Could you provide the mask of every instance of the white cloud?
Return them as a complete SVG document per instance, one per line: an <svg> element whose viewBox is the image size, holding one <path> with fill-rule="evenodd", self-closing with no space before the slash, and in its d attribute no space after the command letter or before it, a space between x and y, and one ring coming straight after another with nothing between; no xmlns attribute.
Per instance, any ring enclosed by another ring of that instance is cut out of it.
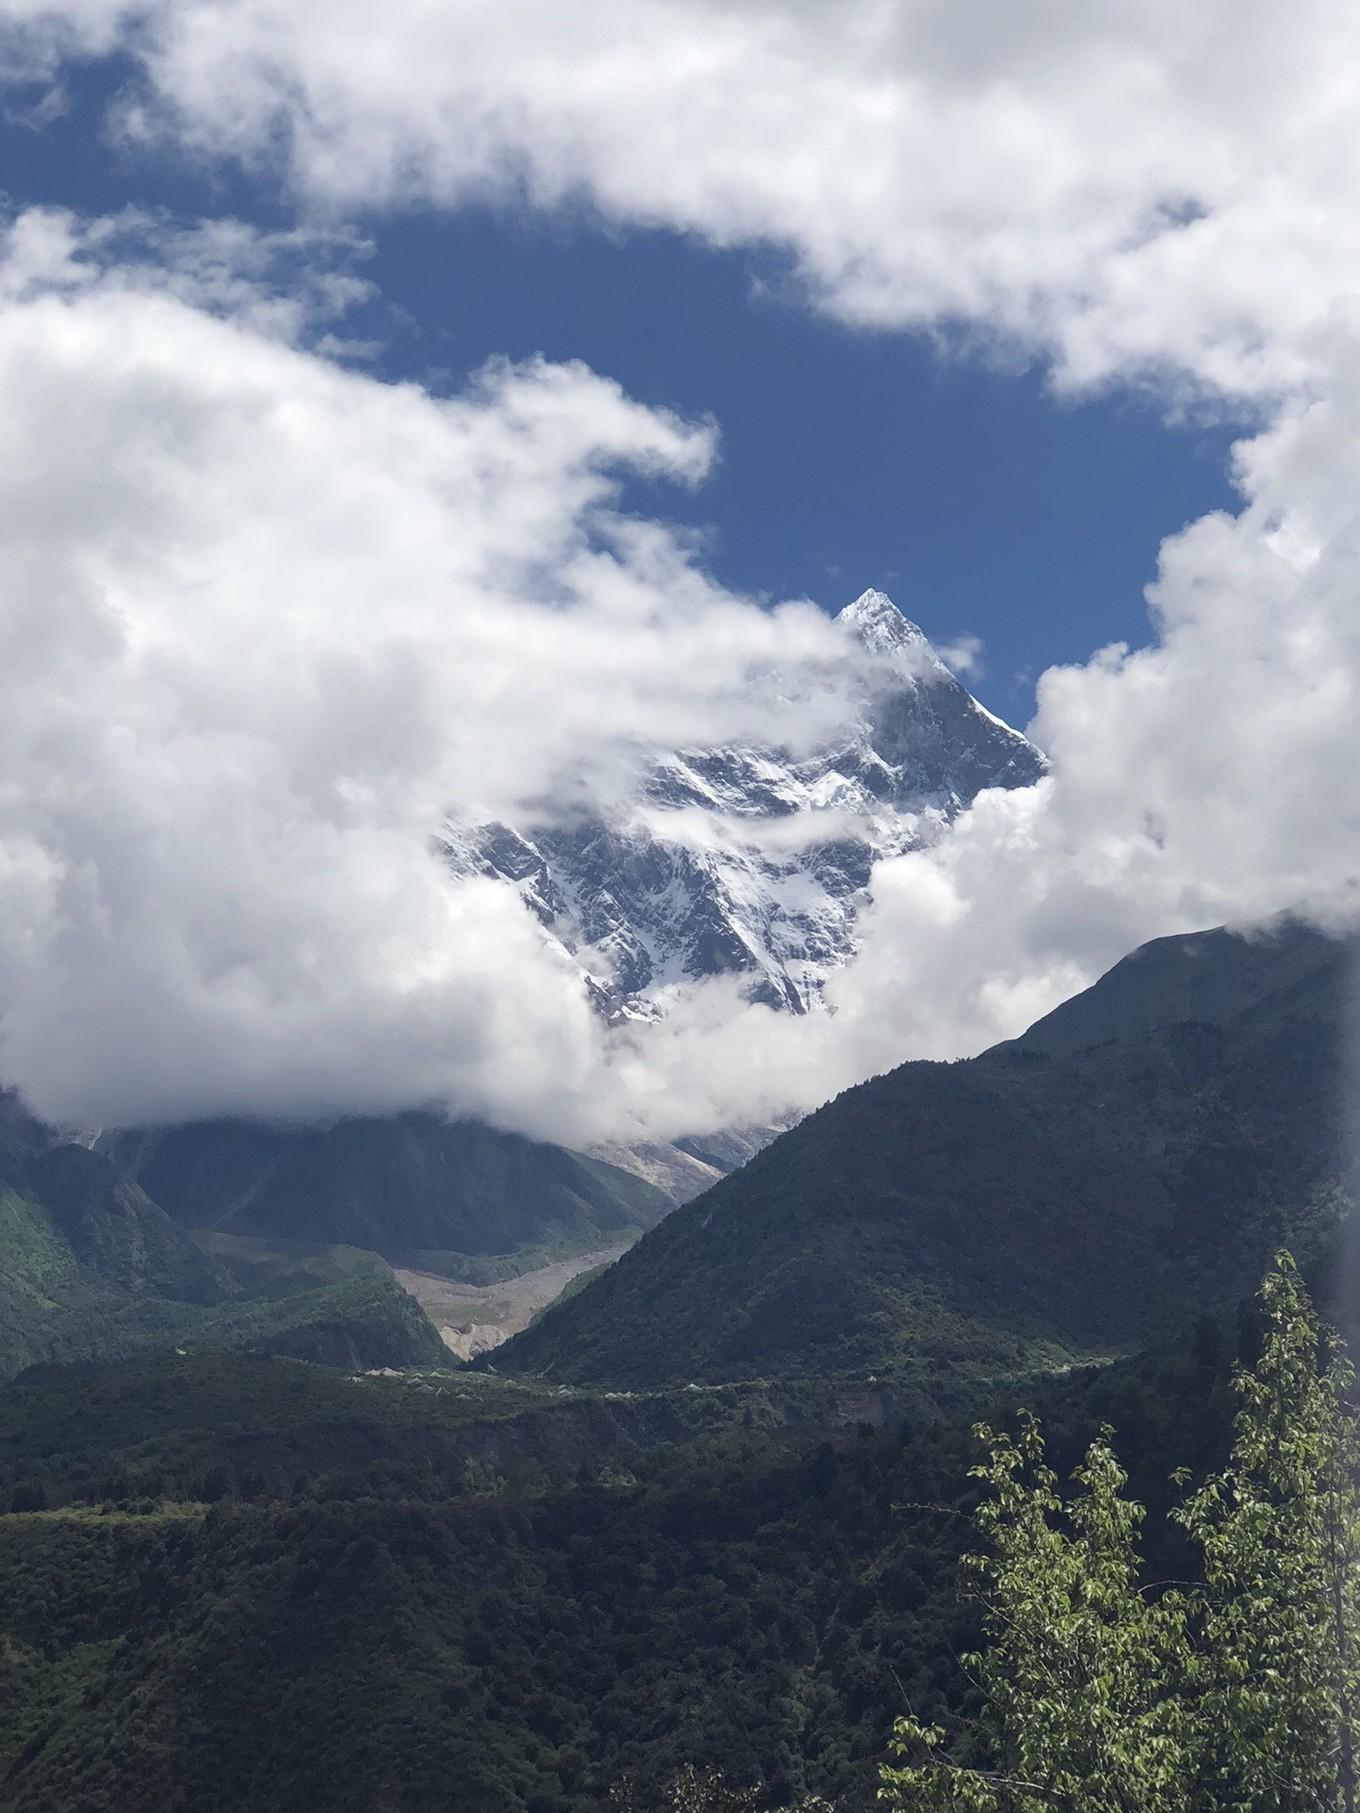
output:
<svg viewBox="0 0 1360 1813"><path fill-rule="evenodd" d="M104 228L35 215L13 224L0 275L0 1005L0 1070L50 1116L108 1122L240 1109L303 1113L441 1099L463 1112L558 1135L613 1114L604 1041L577 976L546 951L529 916L502 889L452 887L428 840L450 803L514 817L539 797L615 786L648 750L729 735L810 738L835 711L844 641L809 604L767 612L714 586L667 527L614 509L622 471L697 483L713 458L713 428L639 406L582 366L492 365L466 395L446 401L347 371L278 337L279 311L259 306L260 248L244 244L240 279L216 240L206 288L200 239L161 241L179 268L98 263ZM751 683L778 663L790 685Z"/></svg>
<svg viewBox="0 0 1360 1813"><path fill-rule="evenodd" d="M1057 0L1021 7L999 0L962 7L940 0L602 0L580 7L484 0L135 0L0 0L8 67L49 79L65 51L122 49L142 74L118 104L118 128L268 165L282 159L299 194L326 207L507 199L541 208L583 205L616 222L673 227L719 243L785 247L810 294L848 319L894 327L953 324L1052 353L1060 382L1080 386L1140 372L1246 396L1270 395L1313 370L1312 335L1360 278L1355 117L1360 16L1327 0L1299 0L1285 27L1268 0L1124 0L1098 7Z"/></svg>
<svg viewBox="0 0 1360 1813"><path fill-rule="evenodd" d="M937 653L946 666L959 675L969 675L975 680L981 677L983 670L983 643L979 637L971 633L964 633L956 638L952 643L938 647Z"/></svg>
<svg viewBox="0 0 1360 1813"><path fill-rule="evenodd" d="M314 227L262 230L232 217L186 223L130 206L112 218L84 219L67 209L30 208L0 222L0 301L17 302L52 294L71 296L92 288L162 294L290 343L316 337L318 350L346 351L346 345L328 326L375 292L353 269L372 249L351 229Z"/></svg>

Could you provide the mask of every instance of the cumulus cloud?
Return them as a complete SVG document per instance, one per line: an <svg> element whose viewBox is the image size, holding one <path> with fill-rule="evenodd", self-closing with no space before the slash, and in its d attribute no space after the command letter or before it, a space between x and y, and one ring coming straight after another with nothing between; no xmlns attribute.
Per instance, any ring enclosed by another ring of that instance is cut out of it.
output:
<svg viewBox="0 0 1360 1813"><path fill-rule="evenodd" d="M807 294L849 320L893 327L955 325L1053 355L1059 382L1079 386L1139 373L1247 396L1270 396L1309 369L1308 337L1360 277L1354 82L1360 18L1327 0L1300 0L1283 31L1278 8L1262 0L1127 0L1098 7L1060 0L1022 7L996 0L961 8L943 0L595 0L587 7L471 0L439 8L420 0L0 0L6 66L33 81L49 80L64 55L120 50L138 74L121 96L110 128L284 169L302 197L329 208L480 199L545 209L583 206L612 221L671 227L720 243L782 246Z"/></svg>
<svg viewBox="0 0 1360 1813"><path fill-rule="evenodd" d="M463 1112L558 1135L611 1112L601 1034L577 975L545 950L530 917L503 888L450 885L430 838L449 805L514 818L543 798L599 797L657 747L740 737L810 739L840 710L837 680L858 687L846 642L810 604L766 611L714 585L666 525L615 508L623 471L694 484L714 457L714 429L638 405L580 365L491 365L465 395L445 400L346 370L278 334L299 319L259 299L266 249L246 243L236 268L180 236L157 242L170 267L104 261L105 227L39 214L12 223L0 269L0 905L0 1070L49 1115L107 1122L237 1109L300 1115L438 1099Z"/></svg>

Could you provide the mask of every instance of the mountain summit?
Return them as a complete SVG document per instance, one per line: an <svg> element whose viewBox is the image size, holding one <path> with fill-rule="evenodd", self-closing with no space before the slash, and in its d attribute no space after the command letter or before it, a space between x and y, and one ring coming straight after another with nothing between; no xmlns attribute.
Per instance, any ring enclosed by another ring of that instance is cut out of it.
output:
<svg viewBox="0 0 1360 1813"><path fill-rule="evenodd" d="M888 595L870 587L837 614L837 621L857 634L867 647L885 652L907 649L924 651L930 660L938 660L924 632L902 612Z"/></svg>
<svg viewBox="0 0 1360 1813"><path fill-rule="evenodd" d="M727 972L747 977L750 997L798 1013L817 1005L828 977L856 952L856 917L867 902L874 862L926 845L985 788L1028 786L1044 774L1044 758L1025 737L980 706L942 662L923 633L884 593L868 589L835 618L867 651L863 694L812 755L757 745L654 752L631 799L596 816L517 826L449 818L442 843L453 872L500 879L516 889L554 940L578 962L602 1010L611 1017L655 1018L687 983Z"/></svg>

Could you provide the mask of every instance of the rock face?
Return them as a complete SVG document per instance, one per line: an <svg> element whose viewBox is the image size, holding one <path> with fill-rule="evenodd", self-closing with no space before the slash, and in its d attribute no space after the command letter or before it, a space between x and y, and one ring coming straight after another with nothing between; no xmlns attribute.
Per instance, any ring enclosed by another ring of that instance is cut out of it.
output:
<svg viewBox="0 0 1360 1813"><path fill-rule="evenodd" d="M922 633L883 593L870 590L845 608L836 620L863 660L866 688L843 724L811 755L757 746L662 752L649 763L634 799L612 814L517 828L494 822L446 822L441 840L454 873L497 878L515 887L552 937L579 963L603 1012L612 1017L654 1017L687 982L731 972L746 977L750 996L794 1013L816 1005L828 976L855 952L855 923L876 861L926 844L985 788L1028 786L1044 774L1044 758L1026 738L982 708L941 662Z"/></svg>

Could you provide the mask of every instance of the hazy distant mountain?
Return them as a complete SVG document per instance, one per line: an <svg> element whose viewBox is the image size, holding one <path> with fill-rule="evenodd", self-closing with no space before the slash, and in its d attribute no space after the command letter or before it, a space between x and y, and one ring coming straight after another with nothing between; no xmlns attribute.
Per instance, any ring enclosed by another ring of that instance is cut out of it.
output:
<svg viewBox="0 0 1360 1813"><path fill-rule="evenodd" d="M318 1128L271 1127L228 1120L114 1135L101 1142L121 1171L146 1187L181 1224L225 1233L357 1246L409 1264L450 1265L457 1276L473 1275L477 1258L534 1251L550 1257L627 1240L665 1215L672 1199L638 1176L599 1160L470 1123L411 1113L381 1118L352 1117Z"/></svg>

